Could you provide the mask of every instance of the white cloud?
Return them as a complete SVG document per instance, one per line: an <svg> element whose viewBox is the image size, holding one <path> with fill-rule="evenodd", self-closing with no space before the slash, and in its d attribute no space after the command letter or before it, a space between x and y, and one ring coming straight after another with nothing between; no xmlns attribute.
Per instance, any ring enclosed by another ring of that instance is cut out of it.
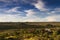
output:
<svg viewBox="0 0 60 40"><path fill-rule="evenodd" d="M0 14L0 22L51 22L56 21L60 21L60 15L54 15L48 16L44 18L39 17L35 16L30 16L22 17L18 15L14 15L6 14Z"/></svg>
<svg viewBox="0 0 60 40"><path fill-rule="evenodd" d="M58 14L56 15L60 14L60 8L57 8L53 9L54 10L46 13L49 15L54 15Z"/></svg>
<svg viewBox="0 0 60 40"><path fill-rule="evenodd" d="M55 20L55 22L60 21L60 15L49 15L51 16L47 16L46 19L45 17L46 21L50 22L54 22Z"/></svg>
<svg viewBox="0 0 60 40"><path fill-rule="evenodd" d="M7 10L2 10L5 12L2 14L0 14L0 22L27 22L25 21L32 22L38 22L51 21L57 21L57 19L60 20L59 16L60 18L60 15L51 15L53 16L49 15L51 16L46 16L45 18L41 18L41 17L42 16L38 17L34 14L37 14L37 12L36 12L32 9L27 10L23 11L26 12L26 16L24 17L20 15L24 12L18 11L19 10L17 9L21 7L15 7L14 8ZM45 3L41 0L37 0L37 3L32 3L32 5L36 6L34 7L41 11L44 11L49 10L45 8ZM5 2L7 4L3 5L3 7L7 5L12 5L13 1L15 2L19 3L17 1L19 0L12 0L12 1L10 0L0 0L1 1ZM55 13L56 10L59 10L60 10L60 9L55 9L55 11L49 12L51 13ZM22 0L25 2L29 2L27 0L25 1L26 0ZM19 5L17 4L15 4L15 5ZM0 9L0 11L1 11L1 10ZM6 14L5 15L5 13L6 13ZM14 14L15 13L17 14ZM14 5L14 4L13 4L13 5Z"/></svg>
<svg viewBox="0 0 60 40"><path fill-rule="evenodd" d="M8 10L5 12L9 14L0 14L0 22L51 22L56 21L60 21L60 15L52 15L52 14L43 18L40 16L39 17L34 14L37 14L37 12L32 9L27 10L23 11L26 12L26 16L25 17L21 16L20 11L16 10L20 7L17 7L13 8L9 10ZM8 13L13 13L11 12L17 12L17 14L13 15ZM51 13L54 13L58 10L54 11L49 12ZM19 15L18 13L19 11Z"/></svg>
<svg viewBox="0 0 60 40"><path fill-rule="evenodd" d="M5 13L8 14L15 14L16 15L17 14L21 16L25 15L24 14L24 12L20 11L17 10L21 8L19 7L15 7L8 10L5 10Z"/></svg>
<svg viewBox="0 0 60 40"><path fill-rule="evenodd" d="M1 13L0 11L0 22L23 22L23 18L22 13L24 13L17 10L17 9L21 7L17 7L7 10L1 10L4 12ZM14 14L15 13L17 14Z"/></svg>
<svg viewBox="0 0 60 40"><path fill-rule="evenodd" d="M56 8L53 10L60 12L60 8Z"/></svg>
<svg viewBox="0 0 60 40"><path fill-rule="evenodd" d="M20 19L20 17L18 18L18 16L17 16L18 20L22 20L18 22L53 22L53 21L59 21L60 20L60 15L52 15L52 14L50 16L46 16L45 18L37 17L36 15L33 14L36 14L36 12L33 9L30 9L30 10L25 10L26 13L28 14L26 14L26 17L24 17L23 18L21 17L21 19ZM51 13L54 13L55 11L53 11ZM16 18L15 18L16 19ZM16 21L16 20L15 21Z"/></svg>
<svg viewBox="0 0 60 40"><path fill-rule="evenodd" d="M46 17L46 21L47 21L51 22L52 20L52 22L57 20L55 18L54 16L48 16L50 17Z"/></svg>
<svg viewBox="0 0 60 40"><path fill-rule="evenodd" d="M20 12L16 10L19 10L17 9L21 7L16 7L11 9L10 9L5 12L9 13L14 12Z"/></svg>
<svg viewBox="0 0 60 40"><path fill-rule="evenodd" d="M37 16L33 15L37 13L32 9L28 9L30 10L25 10L26 14L26 17L24 17L24 21L27 22L34 22L35 20L35 22L39 20L39 18Z"/></svg>
<svg viewBox="0 0 60 40"><path fill-rule="evenodd" d="M31 22L38 21L38 18L34 17L25 17L25 20L23 21L27 22Z"/></svg>
<svg viewBox="0 0 60 40"><path fill-rule="evenodd" d="M37 13L32 9L28 9L30 10L25 10L26 14L27 12L26 16L32 16Z"/></svg>
<svg viewBox="0 0 60 40"><path fill-rule="evenodd" d="M47 12L48 15L52 15L56 13L56 11L50 11L52 12Z"/></svg>
<svg viewBox="0 0 60 40"><path fill-rule="evenodd" d="M0 17L0 22L37 22L42 21L42 18L37 17L35 16L31 16L27 17L29 16L23 17L16 15L5 14L1 14Z"/></svg>
<svg viewBox="0 0 60 40"><path fill-rule="evenodd" d="M0 22L19 22L23 20L19 18L21 18L21 17L17 15L13 15L7 14L0 14Z"/></svg>
<svg viewBox="0 0 60 40"><path fill-rule="evenodd" d="M34 6L41 11L46 11L48 9L45 8L45 4L42 0L38 0L37 3L33 3Z"/></svg>

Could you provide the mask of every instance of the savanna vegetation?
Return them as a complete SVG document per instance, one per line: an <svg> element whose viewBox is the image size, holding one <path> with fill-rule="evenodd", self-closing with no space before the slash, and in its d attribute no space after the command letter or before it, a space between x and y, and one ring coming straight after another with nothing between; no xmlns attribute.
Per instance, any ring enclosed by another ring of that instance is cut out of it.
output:
<svg viewBox="0 0 60 40"><path fill-rule="evenodd" d="M10 23L8 24L0 24L0 40L60 40L60 26L58 25L49 24L43 25L31 25L24 23L22 23L18 24L20 23L14 24L15 23L11 24Z"/></svg>

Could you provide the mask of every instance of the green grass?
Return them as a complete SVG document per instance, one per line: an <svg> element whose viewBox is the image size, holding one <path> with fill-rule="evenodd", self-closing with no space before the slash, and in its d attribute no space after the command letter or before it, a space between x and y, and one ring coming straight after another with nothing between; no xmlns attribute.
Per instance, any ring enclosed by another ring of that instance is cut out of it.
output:
<svg viewBox="0 0 60 40"><path fill-rule="evenodd" d="M37 22L28 22L24 23L0 23L0 40L60 40L60 22L39 22L41 23Z"/></svg>
<svg viewBox="0 0 60 40"><path fill-rule="evenodd" d="M31 28L33 29L27 28L29 29L18 29L6 30L2 32L0 32L0 40L60 40L60 28L48 28L50 29L46 28L41 28L43 29L39 28L41 29L35 28Z"/></svg>

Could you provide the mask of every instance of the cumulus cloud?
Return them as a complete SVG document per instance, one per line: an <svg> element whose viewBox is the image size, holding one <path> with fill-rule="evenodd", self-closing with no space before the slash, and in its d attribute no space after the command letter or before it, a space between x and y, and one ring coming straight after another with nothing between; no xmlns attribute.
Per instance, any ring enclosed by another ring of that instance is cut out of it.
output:
<svg viewBox="0 0 60 40"><path fill-rule="evenodd" d="M50 17L46 17L46 21L52 22L57 20L56 19L54 16L53 16L48 16Z"/></svg>
<svg viewBox="0 0 60 40"><path fill-rule="evenodd" d="M34 7L41 11L46 11L47 9L45 7L45 3L41 0L0 0L0 3L1 1L3 5L0 6L1 7L14 6L15 6L15 7L19 5L19 7L21 3L23 6L23 3L26 4L24 3L28 4L29 3L31 5L36 6Z"/></svg>
<svg viewBox="0 0 60 40"><path fill-rule="evenodd" d="M28 3L34 6L36 6L34 7L41 11L46 11L48 9L44 8L47 6L45 6L45 2L44 2L41 0L23 0L23 2Z"/></svg>
<svg viewBox="0 0 60 40"><path fill-rule="evenodd" d="M60 21L60 15L53 15L47 16L44 18L38 17L34 15L34 14L29 15L29 12L28 13L29 9L27 12L27 16L28 15L30 16L22 17L23 16L18 16L21 14L17 15L19 14L14 15L8 14L0 14L0 22L51 22L56 21ZM30 12L31 12L31 11L30 10ZM33 11L33 13L34 13L34 12ZM33 15L33 16L32 17L32 15Z"/></svg>
<svg viewBox="0 0 60 40"><path fill-rule="evenodd" d="M22 0L23 2L21 3L25 2L23 3L29 3L31 5L35 6L35 8L37 8L35 12L35 9L24 10L22 11L18 11L19 8L20 10L20 6L11 8L8 10L4 10L0 8L1 9L0 12L1 13L0 16L0 22L47 22L56 21L60 21L60 15L58 15L58 11L60 14L60 8L57 8L52 11L48 11L46 10L50 10L45 7L46 6L44 2L41 0L31 0L33 1L29 0L30 1L26 0ZM10 5L8 6L15 5L19 5L20 3L20 1L16 0L0 0L1 1L5 2L7 4L2 6ZM39 14L37 10L41 10L39 12ZM15 2L17 4L12 4ZM18 4L18 2L19 2L19 3ZM56 16L56 14L57 14L57 15ZM39 15L39 16L38 17L38 15ZM47 17L47 15L48 15L48 16Z"/></svg>
<svg viewBox="0 0 60 40"><path fill-rule="evenodd" d="M26 14L26 16L32 16L37 13L32 9L28 9L30 10L25 10Z"/></svg>
<svg viewBox="0 0 60 40"><path fill-rule="evenodd" d="M42 0L38 0L37 3L33 3L34 6L41 11L46 11L48 9L45 8L45 4Z"/></svg>
<svg viewBox="0 0 60 40"><path fill-rule="evenodd" d="M56 12L60 12L60 8L55 8L54 11Z"/></svg>
<svg viewBox="0 0 60 40"><path fill-rule="evenodd" d="M0 14L0 22L19 22L23 20L19 18L21 18L21 17L17 15L13 15L7 14Z"/></svg>
<svg viewBox="0 0 60 40"><path fill-rule="evenodd" d="M19 11L18 10L19 7L16 7L8 10L5 10L3 14L0 14L0 22L26 22L26 21L29 21L30 22L38 21L40 19L37 16L34 16L35 12L33 9L30 9L30 10L25 10L24 12L26 12L26 16L25 17L24 16L21 16L21 14L24 14ZM14 13L16 13L15 15ZM14 12L14 13L13 12ZM6 13L6 14L5 14ZM14 15L13 14L14 14Z"/></svg>
<svg viewBox="0 0 60 40"><path fill-rule="evenodd" d="M15 7L13 8L12 8L6 11L7 13L16 12L20 12L18 11L17 11L19 7Z"/></svg>
<svg viewBox="0 0 60 40"><path fill-rule="evenodd" d="M60 13L60 8L56 8L51 11L46 13L49 15L59 15Z"/></svg>
<svg viewBox="0 0 60 40"><path fill-rule="evenodd" d="M23 17L24 15L25 17L25 12L23 11L24 12L20 11L17 10L21 8L19 7L16 7L9 9L4 12L7 14L18 15Z"/></svg>
<svg viewBox="0 0 60 40"><path fill-rule="evenodd" d="M21 14L24 14L19 11L18 10L19 7L16 7L14 8L8 10L7 9L5 13L9 13L7 14L0 14L0 22L51 22L56 21L60 21L60 15L54 15L50 14L52 15L49 14L49 16L44 17L34 15L38 13L32 9L22 11L26 13L26 14L25 18L24 16L21 16ZM18 14L12 15L14 11L15 12ZM55 11L51 11L50 13L55 13ZM11 12L12 14L10 14ZM57 10L56 9L56 11L57 11ZM19 12L20 13L18 13L18 12Z"/></svg>
<svg viewBox="0 0 60 40"><path fill-rule="evenodd" d="M0 22L23 22L23 18L24 16L23 15L25 14L21 14L25 12L22 12L18 11L18 8L20 7L16 7L8 10L1 10L0 13Z"/></svg>
<svg viewBox="0 0 60 40"><path fill-rule="evenodd" d="M34 22L59 22L60 20L60 15L56 14L58 12L55 8L55 11L47 12L48 16L44 17L39 16L39 17L33 14L37 14L38 13L34 11L30 9L31 10L28 10L26 11L28 16L24 18L26 19L23 21ZM56 12L56 13L55 14L55 12ZM49 14L48 15L48 13L49 13Z"/></svg>
<svg viewBox="0 0 60 40"><path fill-rule="evenodd" d="M32 9L28 9L30 10L25 10L26 14L26 17L24 17L24 22L35 22L33 21L37 22L40 18L39 19L36 15L35 17L36 12Z"/></svg>
<svg viewBox="0 0 60 40"><path fill-rule="evenodd" d="M59 22L60 20L60 15L51 15L49 16L48 16L45 18L47 22Z"/></svg>

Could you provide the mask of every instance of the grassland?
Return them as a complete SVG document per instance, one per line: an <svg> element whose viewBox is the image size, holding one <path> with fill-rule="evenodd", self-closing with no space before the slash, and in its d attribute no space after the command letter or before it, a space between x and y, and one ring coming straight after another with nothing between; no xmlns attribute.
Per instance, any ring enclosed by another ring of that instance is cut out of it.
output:
<svg viewBox="0 0 60 40"><path fill-rule="evenodd" d="M10 22L10 23L5 22L7 23L0 23L0 40L60 40L60 22L28 22L24 23L20 22L22 23L17 22L16 24L16 22L14 23Z"/></svg>

